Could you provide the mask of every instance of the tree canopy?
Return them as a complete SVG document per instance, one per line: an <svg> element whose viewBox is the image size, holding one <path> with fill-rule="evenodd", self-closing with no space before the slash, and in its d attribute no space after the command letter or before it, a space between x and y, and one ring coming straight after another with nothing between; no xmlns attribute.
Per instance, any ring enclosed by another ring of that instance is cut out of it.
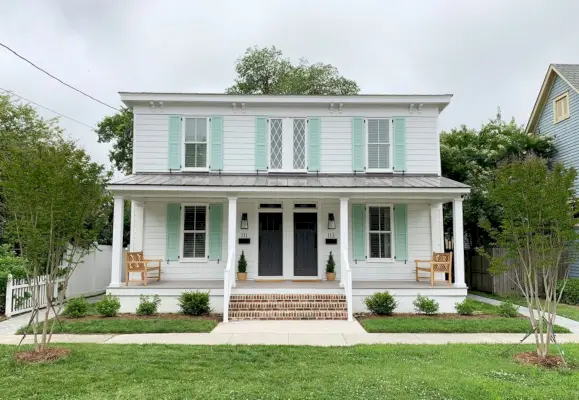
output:
<svg viewBox="0 0 579 400"><path fill-rule="evenodd" d="M294 65L289 58L283 56L283 52L274 46L260 48L256 46L247 49L244 55L237 61L235 69L237 74L234 84L225 91L229 94L265 94L308 95L353 95L358 94L360 90L356 82L340 75L338 69L330 64L326 64L319 62L311 64L304 58L300 59L298 64Z"/></svg>
<svg viewBox="0 0 579 400"><path fill-rule="evenodd" d="M109 152L109 158L114 167L121 172L127 175L132 174L133 152L133 114L132 110L124 108L117 113L111 116L105 117L98 125L97 134L99 143L112 143L112 148Z"/></svg>
<svg viewBox="0 0 579 400"><path fill-rule="evenodd" d="M440 139L440 151L443 176L462 182L471 186L471 192L464 202L464 217L465 234L472 248L490 243L488 233L480 227L480 221L485 220L490 221L491 225L497 227L500 222L500 210L496 207L496 203L489 198L487 189L489 181L493 178L498 166L507 160L527 154L533 153L539 156L548 158L554 151L552 139L548 136L533 134L526 134L522 126L517 124L512 120L508 122L503 121L499 115L496 119L491 120L477 131L463 125L448 132L442 131ZM450 232L450 213L445 213L445 231Z"/></svg>

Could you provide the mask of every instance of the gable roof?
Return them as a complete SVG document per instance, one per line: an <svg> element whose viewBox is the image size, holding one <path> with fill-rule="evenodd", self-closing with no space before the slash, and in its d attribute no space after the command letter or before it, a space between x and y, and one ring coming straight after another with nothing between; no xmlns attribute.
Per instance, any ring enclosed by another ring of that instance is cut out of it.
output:
<svg viewBox="0 0 579 400"><path fill-rule="evenodd" d="M542 110L552 85L556 76L558 76L562 79L574 90L579 94L579 64L550 64L542 85L538 96L526 127L526 133L533 132L538 122Z"/></svg>

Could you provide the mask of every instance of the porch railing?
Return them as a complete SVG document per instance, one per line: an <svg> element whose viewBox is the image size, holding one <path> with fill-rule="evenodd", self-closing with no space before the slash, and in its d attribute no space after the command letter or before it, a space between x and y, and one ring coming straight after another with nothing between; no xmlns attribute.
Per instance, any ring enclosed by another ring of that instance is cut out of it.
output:
<svg viewBox="0 0 579 400"><path fill-rule="evenodd" d="M224 270L224 294L223 317L223 322L227 323L229 320L229 305L231 292L233 287L235 287L235 270L234 266L235 260L235 249L233 249L229 252L226 266Z"/></svg>
<svg viewBox="0 0 579 400"><path fill-rule="evenodd" d="M345 292L347 304L348 321L351 322L353 321L353 307L352 284L352 271L349 262L347 249L343 248L341 250L341 269L342 275L341 279Z"/></svg>

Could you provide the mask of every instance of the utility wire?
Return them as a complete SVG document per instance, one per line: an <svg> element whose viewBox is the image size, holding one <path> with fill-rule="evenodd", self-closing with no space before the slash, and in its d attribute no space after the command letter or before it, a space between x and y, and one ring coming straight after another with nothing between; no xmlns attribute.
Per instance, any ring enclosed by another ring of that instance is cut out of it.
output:
<svg viewBox="0 0 579 400"><path fill-rule="evenodd" d="M95 101L116 111L120 111L120 110L80 90L56 77L40 67L35 64L31 61L19 54L17 52L6 45L0 42L0 46L3 47L18 57L31 65L42 72L66 86L74 90Z"/></svg>
<svg viewBox="0 0 579 400"><path fill-rule="evenodd" d="M6 90L0 87L0 90L11 95L13 95L19 98L37 106L49 111L60 116L68 119L77 123L85 126L89 128L94 131L97 131L94 127L89 125L70 117L39 104L23 97L15 93L16 92Z"/></svg>

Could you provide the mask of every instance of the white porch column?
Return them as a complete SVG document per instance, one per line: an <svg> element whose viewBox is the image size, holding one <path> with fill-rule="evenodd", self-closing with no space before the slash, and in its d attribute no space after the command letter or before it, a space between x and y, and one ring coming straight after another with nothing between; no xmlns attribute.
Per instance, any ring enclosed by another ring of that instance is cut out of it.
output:
<svg viewBox="0 0 579 400"><path fill-rule="evenodd" d="M131 216L130 247L130 251L134 252L139 251L143 251L144 225L144 204L136 201L131 201Z"/></svg>
<svg viewBox="0 0 579 400"><path fill-rule="evenodd" d="M454 253L454 262L455 286L460 287L466 287L465 280L464 250L463 216L462 198L453 200L453 231Z"/></svg>
<svg viewBox="0 0 579 400"><path fill-rule="evenodd" d="M122 258L123 254L123 234L124 212L124 199L120 196L115 196L114 199L113 222L112 254L111 275L111 280L110 287L119 287L121 283Z"/></svg>
<svg viewBox="0 0 579 400"><path fill-rule="evenodd" d="M229 197L228 212L228 258L231 254L233 257L233 262L232 267L235 271L236 267L236 260L237 262L235 251L236 247L237 227L237 197ZM232 286L236 287L235 278L232 284ZM232 275L235 276L235 274Z"/></svg>
<svg viewBox="0 0 579 400"><path fill-rule="evenodd" d="M443 220L442 209L442 204L433 204L430 208L431 235L431 242L432 252L443 253L444 251Z"/></svg>
<svg viewBox="0 0 579 400"><path fill-rule="evenodd" d="M348 208L349 204L349 198L340 198L340 214L339 218L340 232L340 236L339 240L340 246L340 286L344 287L343 281L345 277L345 261L341 255L348 257L349 241L349 237L348 233L349 229Z"/></svg>

